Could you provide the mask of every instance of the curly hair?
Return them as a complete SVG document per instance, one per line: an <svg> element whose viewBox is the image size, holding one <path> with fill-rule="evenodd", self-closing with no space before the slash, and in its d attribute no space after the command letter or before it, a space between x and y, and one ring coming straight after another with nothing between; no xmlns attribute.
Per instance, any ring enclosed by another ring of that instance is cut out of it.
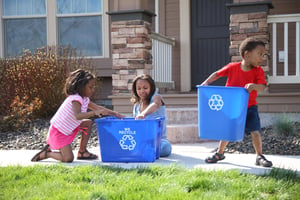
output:
<svg viewBox="0 0 300 200"><path fill-rule="evenodd" d="M138 80L144 80L148 81L148 82L150 85L150 93L148 97L147 98L147 103L150 103L151 98L155 92L156 88L155 83L151 76L146 74L142 74L138 76L133 80L132 89L132 93L131 102L134 103L139 102L140 100L140 98L137 93L136 88L136 84Z"/></svg>
<svg viewBox="0 0 300 200"><path fill-rule="evenodd" d="M250 52L258 46L262 46L265 47L265 43L262 41L251 37L246 39L241 43L241 44L239 48L240 54L244 59L244 55L245 51L249 51Z"/></svg>
<svg viewBox="0 0 300 200"><path fill-rule="evenodd" d="M82 69L77 69L69 74L68 79L67 77L66 82L64 88L64 92L68 97L68 95L77 94L77 93L82 96L83 90L83 89L87 83L91 80L95 79L95 76L90 72L86 70Z"/></svg>

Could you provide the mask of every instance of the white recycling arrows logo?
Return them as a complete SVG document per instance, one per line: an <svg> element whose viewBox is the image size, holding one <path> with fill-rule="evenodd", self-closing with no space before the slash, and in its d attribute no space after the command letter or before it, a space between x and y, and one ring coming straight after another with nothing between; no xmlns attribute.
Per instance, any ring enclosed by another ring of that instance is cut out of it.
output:
<svg viewBox="0 0 300 200"><path fill-rule="evenodd" d="M135 141L133 136L131 135L123 135L122 139L119 142L120 145L123 150L128 150L130 151L134 149L136 145L136 141Z"/></svg>
<svg viewBox="0 0 300 200"><path fill-rule="evenodd" d="M123 135L120 141L119 142L120 146L123 150L127 150L131 151L134 150L134 149L136 145L136 141L134 139L133 135L137 134L136 133L136 131L129 130L131 129L129 128L125 128L124 130L120 130L119 133Z"/></svg>
<svg viewBox="0 0 300 200"><path fill-rule="evenodd" d="M211 110L213 110L217 111L221 110L224 104L223 99L222 101L222 96L218 95L219 94L216 94L212 95L208 102L208 104Z"/></svg>

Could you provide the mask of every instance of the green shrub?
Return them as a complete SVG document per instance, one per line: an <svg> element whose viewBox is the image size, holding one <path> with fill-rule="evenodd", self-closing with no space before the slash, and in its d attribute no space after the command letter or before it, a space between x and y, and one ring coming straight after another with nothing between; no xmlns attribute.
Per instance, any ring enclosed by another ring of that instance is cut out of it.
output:
<svg viewBox="0 0 300 200"><path fill-rule="evenodd" d="M0 126L0 131L6 127L6 129L14 129L20 127L30 120L37 118L46 118L52 116L65 98L63 91L64 83L69 72L79 68L84 68L93 71L94 69L90 60L81 55L76 55L76 50L69 47L56 47L50 46L39 48L33 53L27 50L25 50L21 56L12 58L4 58L0 60L0 91L0 119L5 126ZM25 112L25 110L29 110L29 112Z"/></svg>
<svg viewBox="0 0 300 200"><path fill-rule="evenodd" d="M293 135L295 134L295 130L294 126L295 122L294 122L289 118L287 114L283 114L277 121L275 124L275 131L277 135L284 136L288 136Z"/></svg>

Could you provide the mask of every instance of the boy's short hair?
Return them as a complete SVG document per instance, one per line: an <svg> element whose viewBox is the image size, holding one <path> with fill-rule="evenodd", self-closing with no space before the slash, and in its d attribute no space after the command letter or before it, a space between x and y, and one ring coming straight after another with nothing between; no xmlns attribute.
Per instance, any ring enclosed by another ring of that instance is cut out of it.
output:
<svg viewBox="0 0 300 200"><path fill-rule="evenodd" d="M258 46L260 45L265 47L265 43L262 41L255 38L250 37L250 38L245 39L241 44L239 48L240 55L244 58L244 55L245 51L249 51L250 52Z"/></svg>

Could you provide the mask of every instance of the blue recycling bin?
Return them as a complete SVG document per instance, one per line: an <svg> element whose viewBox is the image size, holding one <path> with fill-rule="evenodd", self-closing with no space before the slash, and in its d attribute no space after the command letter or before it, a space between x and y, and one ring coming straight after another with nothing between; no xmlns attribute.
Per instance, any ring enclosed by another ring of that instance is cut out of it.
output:
<svg viewBox="0 0 300 200"><path fill-rule="evenodd" d="M249 94L245 88L239 87L210 86L209 86L197 86L198 98L198 114L199 136L202 139L216 140L233 141L239 141L243 140L244 136Z"/></svg>
<svg viewBox="0 0 300 200"><path fill-rule="evenodd" d="M100 150L101 158L102 162L153 162L159 158L160 152L161 131L164 118L158 118L137 120L133 118L125 118L119 119L115 117L106 117L104 118L99 118L95 120L97 127L100 144Z"/></svg>

